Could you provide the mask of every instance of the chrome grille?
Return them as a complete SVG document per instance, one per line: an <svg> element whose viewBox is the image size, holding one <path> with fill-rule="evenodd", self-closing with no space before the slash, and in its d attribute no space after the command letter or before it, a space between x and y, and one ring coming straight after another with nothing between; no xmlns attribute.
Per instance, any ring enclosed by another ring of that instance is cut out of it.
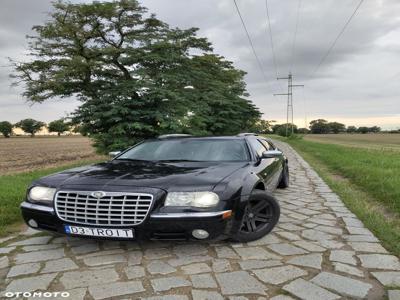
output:
<svg viewBox="0 0 400 300"><path fill-rule="evenodd" d="M56 212L59 218L65 221L76 223L92 225L109 225L113 226L124 225L137 225L143 222L150 210L153 199L152 194L132 193L108 192L104 192L102 198L97 198L92 195L94 191L60 191L56 193L55 202L55 206Z"/></svg>

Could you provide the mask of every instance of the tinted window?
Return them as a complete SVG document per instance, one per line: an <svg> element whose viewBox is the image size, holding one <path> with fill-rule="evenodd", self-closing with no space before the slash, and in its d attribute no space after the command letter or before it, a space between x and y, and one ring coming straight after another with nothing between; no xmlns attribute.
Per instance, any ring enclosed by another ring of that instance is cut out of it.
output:
<svg viewBox="0 0 400 300"><path fill-rule="evenodd" d="M267 141L270 146L271 150L278 148L270 141Z"/></svg>
<svg viewBox="0 0 400 300"><path fill-rule="evenodd" d="M262 154L262 153L268 149L257 139L249 139L249 142L251 146L257 154L260 158Z"/></svg>
<svg viewBox="0 0 400 300"><path fill-rule="evenodd" d="M249 161L249 154L244 140L194 139L174 139L170 140L161 140L145 142L129 150L116 159L126 159L145 160L156 161L177 160L200 161Z"/></svg>
<svg viewBox="0 0 400 300"><path fill-rule="evenodd" d="M271 147L271 146L266 140L259 140L267 150L272 150L275 148Z"/></svg>

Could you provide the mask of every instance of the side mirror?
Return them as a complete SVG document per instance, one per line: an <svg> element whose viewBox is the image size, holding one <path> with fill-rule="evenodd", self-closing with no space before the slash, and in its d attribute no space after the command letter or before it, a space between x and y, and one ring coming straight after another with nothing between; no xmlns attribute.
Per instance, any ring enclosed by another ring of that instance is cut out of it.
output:
<svg viewBox="0 0 400 300"><path fill-rule="evenodd" d="M278 158L282 156L284 154L279 150L271 150L267 151L264 151L262 154L261 158Z"/></svg>
<svg viewBox="0 0 400 300"><path fill-rule="evenodd" d="M110 155L108 156L114 157L120 154L122 152L120 151L112 151L108 153Z"/></svg>

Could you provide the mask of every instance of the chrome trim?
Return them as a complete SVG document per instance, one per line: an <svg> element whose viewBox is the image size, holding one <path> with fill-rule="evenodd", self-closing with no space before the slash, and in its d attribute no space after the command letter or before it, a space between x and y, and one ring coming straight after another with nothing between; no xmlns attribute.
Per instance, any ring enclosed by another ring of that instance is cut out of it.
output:
<svg viewBox="0 0 400 300"><path fill-rule="evenodd" d="M167 218L180 218L193 217L197 218L208 217L213 217L220 216L226 213L231 212L231 210L224 210L226 211L206 212L197 212L177 213L154 213L149 216L152 218L162 218L160 219Z"/></svg>
<svg viewBox="0 0 400 300"><path fill-rule="evenodd" d="M101 198L96 198L92 196L93 191L62 190L57 192L55 196L55 211L58 217L64 221L78 224L104 226L135 226L144 222L152 208L153 204L153 195L145 193L119 192L103 192L106 194ZM121 201L123 204L115 204L118 208L113 207L108 203L100 203L100 201ZM127 199L128 196L138 197L135 199ZM126 204L126 201L133 201L133 204ZM113 197L123 197L123 199L113 199ZM148 202L144 204L139 204L139 201ZM74 196L68 196L68 194L77 194ZM89 203L89 201L94 201L97 203ZM145 196L148 199L140 199ZM84 205L84 207L78 207L78 205ZM101 208L101 206L107 206L107 208ZM60 194L67 194L61 197ZM113 217L120 217L118 218L111 218Z"/></svg>
<svg viewBox="0 0 400 300"><path fill-rule="evenodd" d="M32 210L36 210L45 212L54 213L54 211L53 207L50 207L42 205L35 204L24 201L24 202L21 203L20 207L23 208Z"/></svg>

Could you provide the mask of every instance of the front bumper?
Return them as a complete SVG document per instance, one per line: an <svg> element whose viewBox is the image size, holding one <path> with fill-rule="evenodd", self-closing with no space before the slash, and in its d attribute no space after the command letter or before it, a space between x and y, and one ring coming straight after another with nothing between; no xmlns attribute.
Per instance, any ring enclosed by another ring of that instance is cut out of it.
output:
<svg viewBox="0 0 400 300"><path fill-rule="evenodd" d="M130 228L135 230L135 239L180 240L195 239L192 235L192 231L196 229L206 230L209 234L208 240L225 239L229 237L232 229L232 224L233 220L231 216L232 211L228 210L211 212L184 212L162 213L151 213L144 222L136 226L112 226L88 225L76 224L60 220L57 216L55 210L51 207L30 203L25 201L21 205L22 215L26 223L30 226L29 221L33 219L38 225L35 229L45 230L65 234L64 229L64 225L74 225L87 227L104 228Z"/></svg>

